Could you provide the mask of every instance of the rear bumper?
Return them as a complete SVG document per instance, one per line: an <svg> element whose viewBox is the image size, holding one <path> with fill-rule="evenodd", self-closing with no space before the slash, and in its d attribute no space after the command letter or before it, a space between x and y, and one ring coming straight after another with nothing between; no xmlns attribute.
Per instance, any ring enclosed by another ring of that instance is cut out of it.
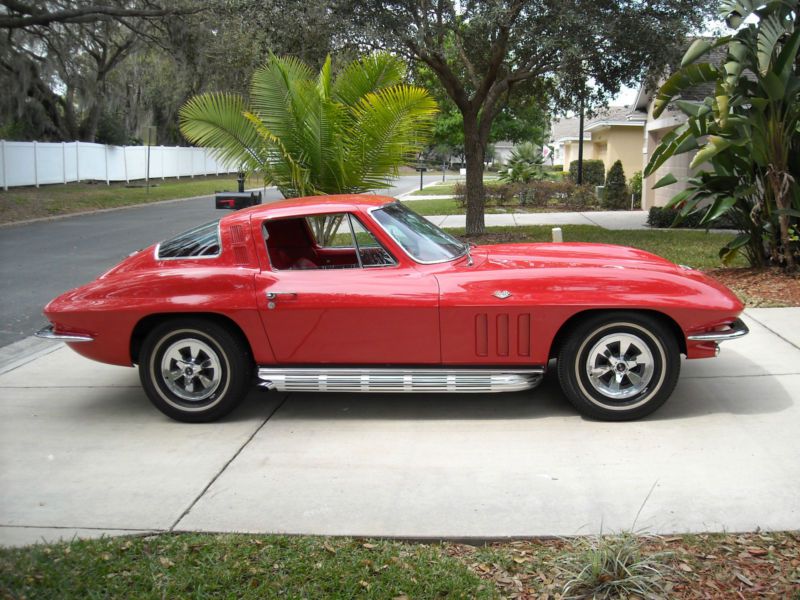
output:
<svg viewBox="0 0 800 600"><path fill-rule="evenodd" d="M721 342L736 339L744 336L748 334L749 330L742 320L737 318L725 329L717 331L712 331L688 335L686 340L697 342Z"/></svg>
<svg viewBox="0 0 800 600"><path fill-rule="evenodd" d="M70 343L83 342L90 342L94 341L94 337L86 334L78 334L56 333L54 330L52 325L49 325L36 332L35 336L39 338L55 341L61 341Z"/></svg>

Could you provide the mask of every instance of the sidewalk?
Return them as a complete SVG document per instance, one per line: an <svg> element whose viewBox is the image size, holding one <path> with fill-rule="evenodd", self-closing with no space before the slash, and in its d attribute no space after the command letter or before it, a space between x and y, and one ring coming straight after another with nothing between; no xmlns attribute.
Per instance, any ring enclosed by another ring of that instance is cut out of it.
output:
<svg viewBox="0 0 800 600"><path fill-rule="evenodd" d="M647 225L647 211L604 211L532 213L485 214L485 227L543 225L586 225L599 226L606 229L615 230L650 229ZM451 228L466 227L466 215L434 215L425 217L438 226Z"/></svg>

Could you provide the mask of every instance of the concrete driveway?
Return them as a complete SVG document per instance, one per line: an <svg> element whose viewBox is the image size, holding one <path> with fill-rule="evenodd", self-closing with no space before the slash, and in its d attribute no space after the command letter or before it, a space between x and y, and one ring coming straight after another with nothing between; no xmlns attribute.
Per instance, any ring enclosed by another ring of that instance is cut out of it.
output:
<svg viewBox="0 0 800 600"><path fill-rule="evenodd" d="M232 531L463 538L581 534L626 529L671 532L800 528L800 309L754 309L745 314L751 336L725 345L718 359L684 362L682 377L671 400L658 413L643 421L614 424L589 421L577 416L561 395L551 374L537 391L489 396L285 394L255 390L231 418L216 424L188 425L170 421L150 406L139 386L136 370L91 363L62 346L0 375L0 544L11 545L66 538L152 531Z"/></svg>

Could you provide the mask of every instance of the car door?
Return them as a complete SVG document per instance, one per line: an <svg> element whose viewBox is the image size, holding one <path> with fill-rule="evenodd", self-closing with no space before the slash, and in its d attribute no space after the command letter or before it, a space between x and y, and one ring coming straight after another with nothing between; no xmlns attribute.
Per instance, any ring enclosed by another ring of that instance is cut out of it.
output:
<svg viewBox="0 0 800 600"><path fill-rule="evenodd" d="M438 322L439 289L435 277L400 261L381 244L358 217L350 212L264 220L262 226L270 267L256 276L256 289L259 311L277 362L281 364L298 364L363 365L370 364L437 364L441 361Z"/></svg>

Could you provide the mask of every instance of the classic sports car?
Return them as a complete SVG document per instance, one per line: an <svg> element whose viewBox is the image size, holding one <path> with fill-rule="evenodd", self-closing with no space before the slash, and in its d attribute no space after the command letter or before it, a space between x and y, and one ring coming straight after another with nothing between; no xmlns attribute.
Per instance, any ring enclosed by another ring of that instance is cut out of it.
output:
<svg viewBox="0 0 800 600"><path fill-rule="evenodd" d="M716 356L719 342L747 334L747 328L738 317L744 306L729 290L697 271L632 248L588 243L550 243L473 246L461 242L390 197L343 195L288 200L242 210L135 253L91 283L64 294L49 303L44 312L52 324L37 335L62 341L87 358L116 365L138 365L141 381L150 401L168 416L185 421L211 421L231 411L249 390L255 373L265 387L286 391L390 392L502 392L532 388L540 382L549 360L556 357L558 377L565 395L582 414L603 420L629 420L651 413L668 399L680 373L680 353L691 359Z"/></svg>

